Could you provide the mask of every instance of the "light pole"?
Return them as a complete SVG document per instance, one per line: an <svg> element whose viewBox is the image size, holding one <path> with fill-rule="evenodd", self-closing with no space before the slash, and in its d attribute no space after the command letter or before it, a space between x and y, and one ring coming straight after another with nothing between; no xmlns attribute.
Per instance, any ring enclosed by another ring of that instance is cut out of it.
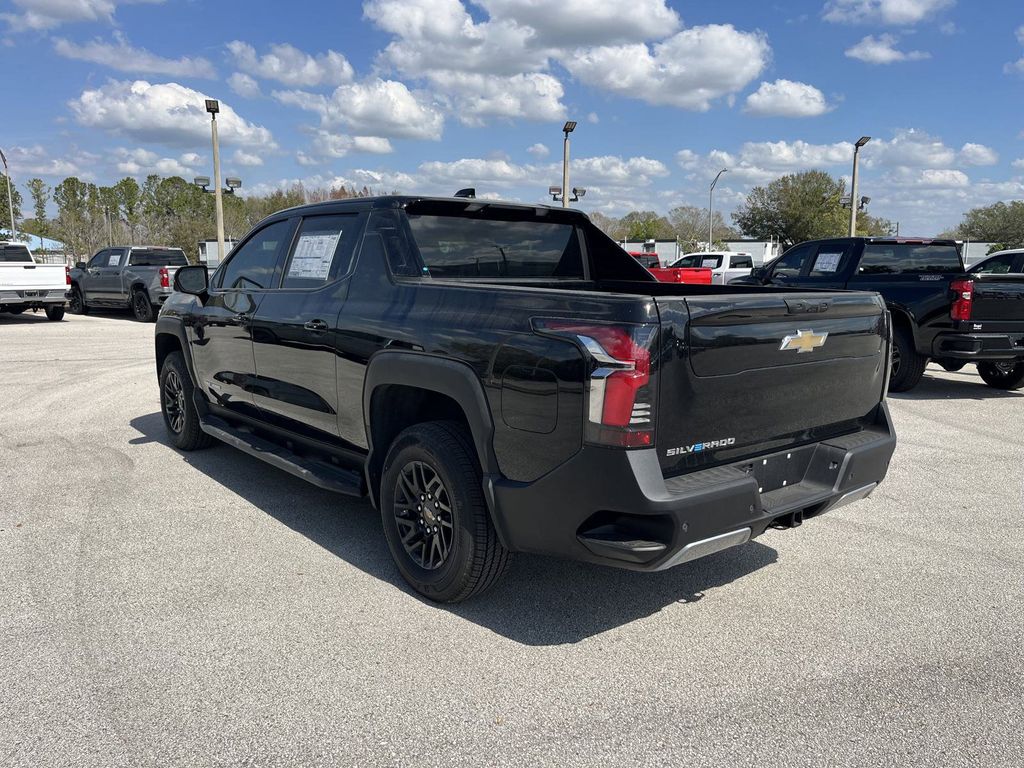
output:
<svg viewBox="0 0 1024 768"><path fill-rule="evenodd" d="M214 171L214 182L218 251L218 259L221 263L224 258L224 227L223 204L221 182L221 171L219 157L219 144L216 119L216 115L219 111L219 101L208 98L205 102L206 109L211 115L211 124Z"/></svg>
<svg viewBox="0 0 1024 768"><path fill-rule="evenodd" d="M10 174L6 157L0 149L0 158L3 164L7 187L9 207L9 211L12 234L12 241L17 239L17 231L13 208L13 199L10 180Z"/></svg>
<svg viewBox="0 0 1024 768"><path fill-rule="evenodd" d="M577 125L576 121L566 121L563 127L564 136L563 151L562 196L562 207L568 207L569 201L568 195L569 185L569 157L570 145L569 134L574 131Z"/></svg>
<svg viewBox="0 0 1024 768"><path fill-rule="evenodd" d="M713 248L713 193L716 185L721 175L728 171L728 169L722 169L717 174L710 186L709 195L709 232L708 249L710 252Z"/></svg>
<svg viewBox="0 0 1024 768"><path fill-rule="evenodd" d="M855 144L855 148L854 152L850 202L851 212L849 236L855 237L856 233L858 202L858 161L860 149L870 141L872 137L866 136L862 136Z"/></svg>

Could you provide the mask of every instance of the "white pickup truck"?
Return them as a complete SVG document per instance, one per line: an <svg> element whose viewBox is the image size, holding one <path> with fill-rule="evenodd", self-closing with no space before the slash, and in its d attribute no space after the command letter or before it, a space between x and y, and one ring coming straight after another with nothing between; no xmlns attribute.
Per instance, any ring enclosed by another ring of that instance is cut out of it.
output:
<svg viewBox="0 0 1024 768"><path fill-rule="evenodd" d="M754 265L750 254L740 252L721 251L717 252L703 252L686 254L670 265L671 267L710 268L712 272L712 283L724 285L728 284L730 280L741 277L749 277Z"/></svg>
<svg viewBox="0 0 1024 768"><path fill-rule="evenodd" d="M0 240L0 312L19 314L28 309L44 309L48 320L59 321L64 317L66 294L70 281L67 267L57 264L41 264L36 262L28 248L24 244Z"/></svg>

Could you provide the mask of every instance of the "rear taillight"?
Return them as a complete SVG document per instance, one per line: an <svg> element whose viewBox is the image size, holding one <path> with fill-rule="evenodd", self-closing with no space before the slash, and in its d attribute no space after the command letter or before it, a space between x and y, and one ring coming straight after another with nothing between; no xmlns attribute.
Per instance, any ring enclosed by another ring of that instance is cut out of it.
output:
<svg viewBox="0 0 1024 768"><path fill-rule="evenodd" d="M588 442L619 447L648 447L654 445L654 409L656 392L652 352L657 326L584 323L561 320L538 320L533 321L536 331L572 339L585 350L590 364L587 386L587 421L586 438Z"/></svg>
<svg viewBox="0 0 1024 768"><path fill-rule="evenodd" d="M70 268L67 266L65 266L66 284L66 285L70 286L72 284L70 276Z"/></svg>
<svg viewBox="0 0 1024 768"><path fill-rule="evenodd" d="M954 299L951 308L951 318L956 321L969 321L972 315L974 283L973 280L965 279L967 280L955 280L950 283L950 287L954 295Z"/></svg>
<svg viewBox="0 0 1024 768"><path fill-rule="evenodd" d="M159 271L160 283L161 288L170 288L170 283L169 272L166 267L161 267Z"/></svg>

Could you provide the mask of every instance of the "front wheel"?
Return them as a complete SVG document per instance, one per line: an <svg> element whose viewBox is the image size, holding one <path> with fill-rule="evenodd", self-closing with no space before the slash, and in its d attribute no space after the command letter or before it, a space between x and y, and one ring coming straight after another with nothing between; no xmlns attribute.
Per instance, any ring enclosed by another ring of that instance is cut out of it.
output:
<svg viewBox="0 0 1024 768"><path fill-rule="evenodd" d="M977 366L979 375L985 382L990 387L1002 390L1016 390L1024 386L1024 361L1004 361L999 362L979 362Z"/></svg>
<svg viewBox="0 0 1024 768"><path fill-rule="evenodd" d="M164 359L159 378L162 416L173 445L181 450L188 451L206 447L212 443L213 438L201 429L199 415L193 399L194 387L181 352L173 352Z"/></svg>
<svg viewBox="0 0 1024 768"><path fill-rule="evenodd" d="M88 313L88 308L86 304L81 290L78 286L74 286L71 290L68 299L68 308L71 314L80 315L84 315Z"/></svg>
<svg viewBox="0 0 1024 768"><path fill-rule="evenodd" d="M483 496L480 470L472 443L465 429L457 423L440 421L416 425L403 431L391 446L384 464L380 495L380 511L386 539L392 556L402 576L416 592L433 601L449 603L459 602L484 591L495 583L507 567L511 555L498 538Z"/></svg>
<svg viewBox="0 0 1024 768"><path fill-rule="evenodd" d="M57 305L48 305L45 309L46 318L51 321L60 321L64 318L65 312L65 308L63 304Z"/></svg>
<svg viewBox="0 0 1024 768"><path fill-rule="evenodd" d="M131 305L133 314L136 320L146 323L154 321L155 313L147 293L143 290L135 290L132 295Z"/></svg>

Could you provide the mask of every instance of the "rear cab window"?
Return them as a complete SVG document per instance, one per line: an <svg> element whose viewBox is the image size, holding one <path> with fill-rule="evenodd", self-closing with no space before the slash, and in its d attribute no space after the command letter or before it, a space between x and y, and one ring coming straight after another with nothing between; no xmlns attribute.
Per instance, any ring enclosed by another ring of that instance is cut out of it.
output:
<svg viewBox="0 0 1024 768"><path fill-rule="evenodd" d="M133 266L186 266L188 261L183 251L179 249L141 248L133 248L128 263Z"/></svg>
<svg viewBox="0 0 1024 768"><path fill-rule="evenodd" d="M11 244L5 244L0 247L0 262L9 263L32 263L33 259L27 247L21 245Z"/></svg>

